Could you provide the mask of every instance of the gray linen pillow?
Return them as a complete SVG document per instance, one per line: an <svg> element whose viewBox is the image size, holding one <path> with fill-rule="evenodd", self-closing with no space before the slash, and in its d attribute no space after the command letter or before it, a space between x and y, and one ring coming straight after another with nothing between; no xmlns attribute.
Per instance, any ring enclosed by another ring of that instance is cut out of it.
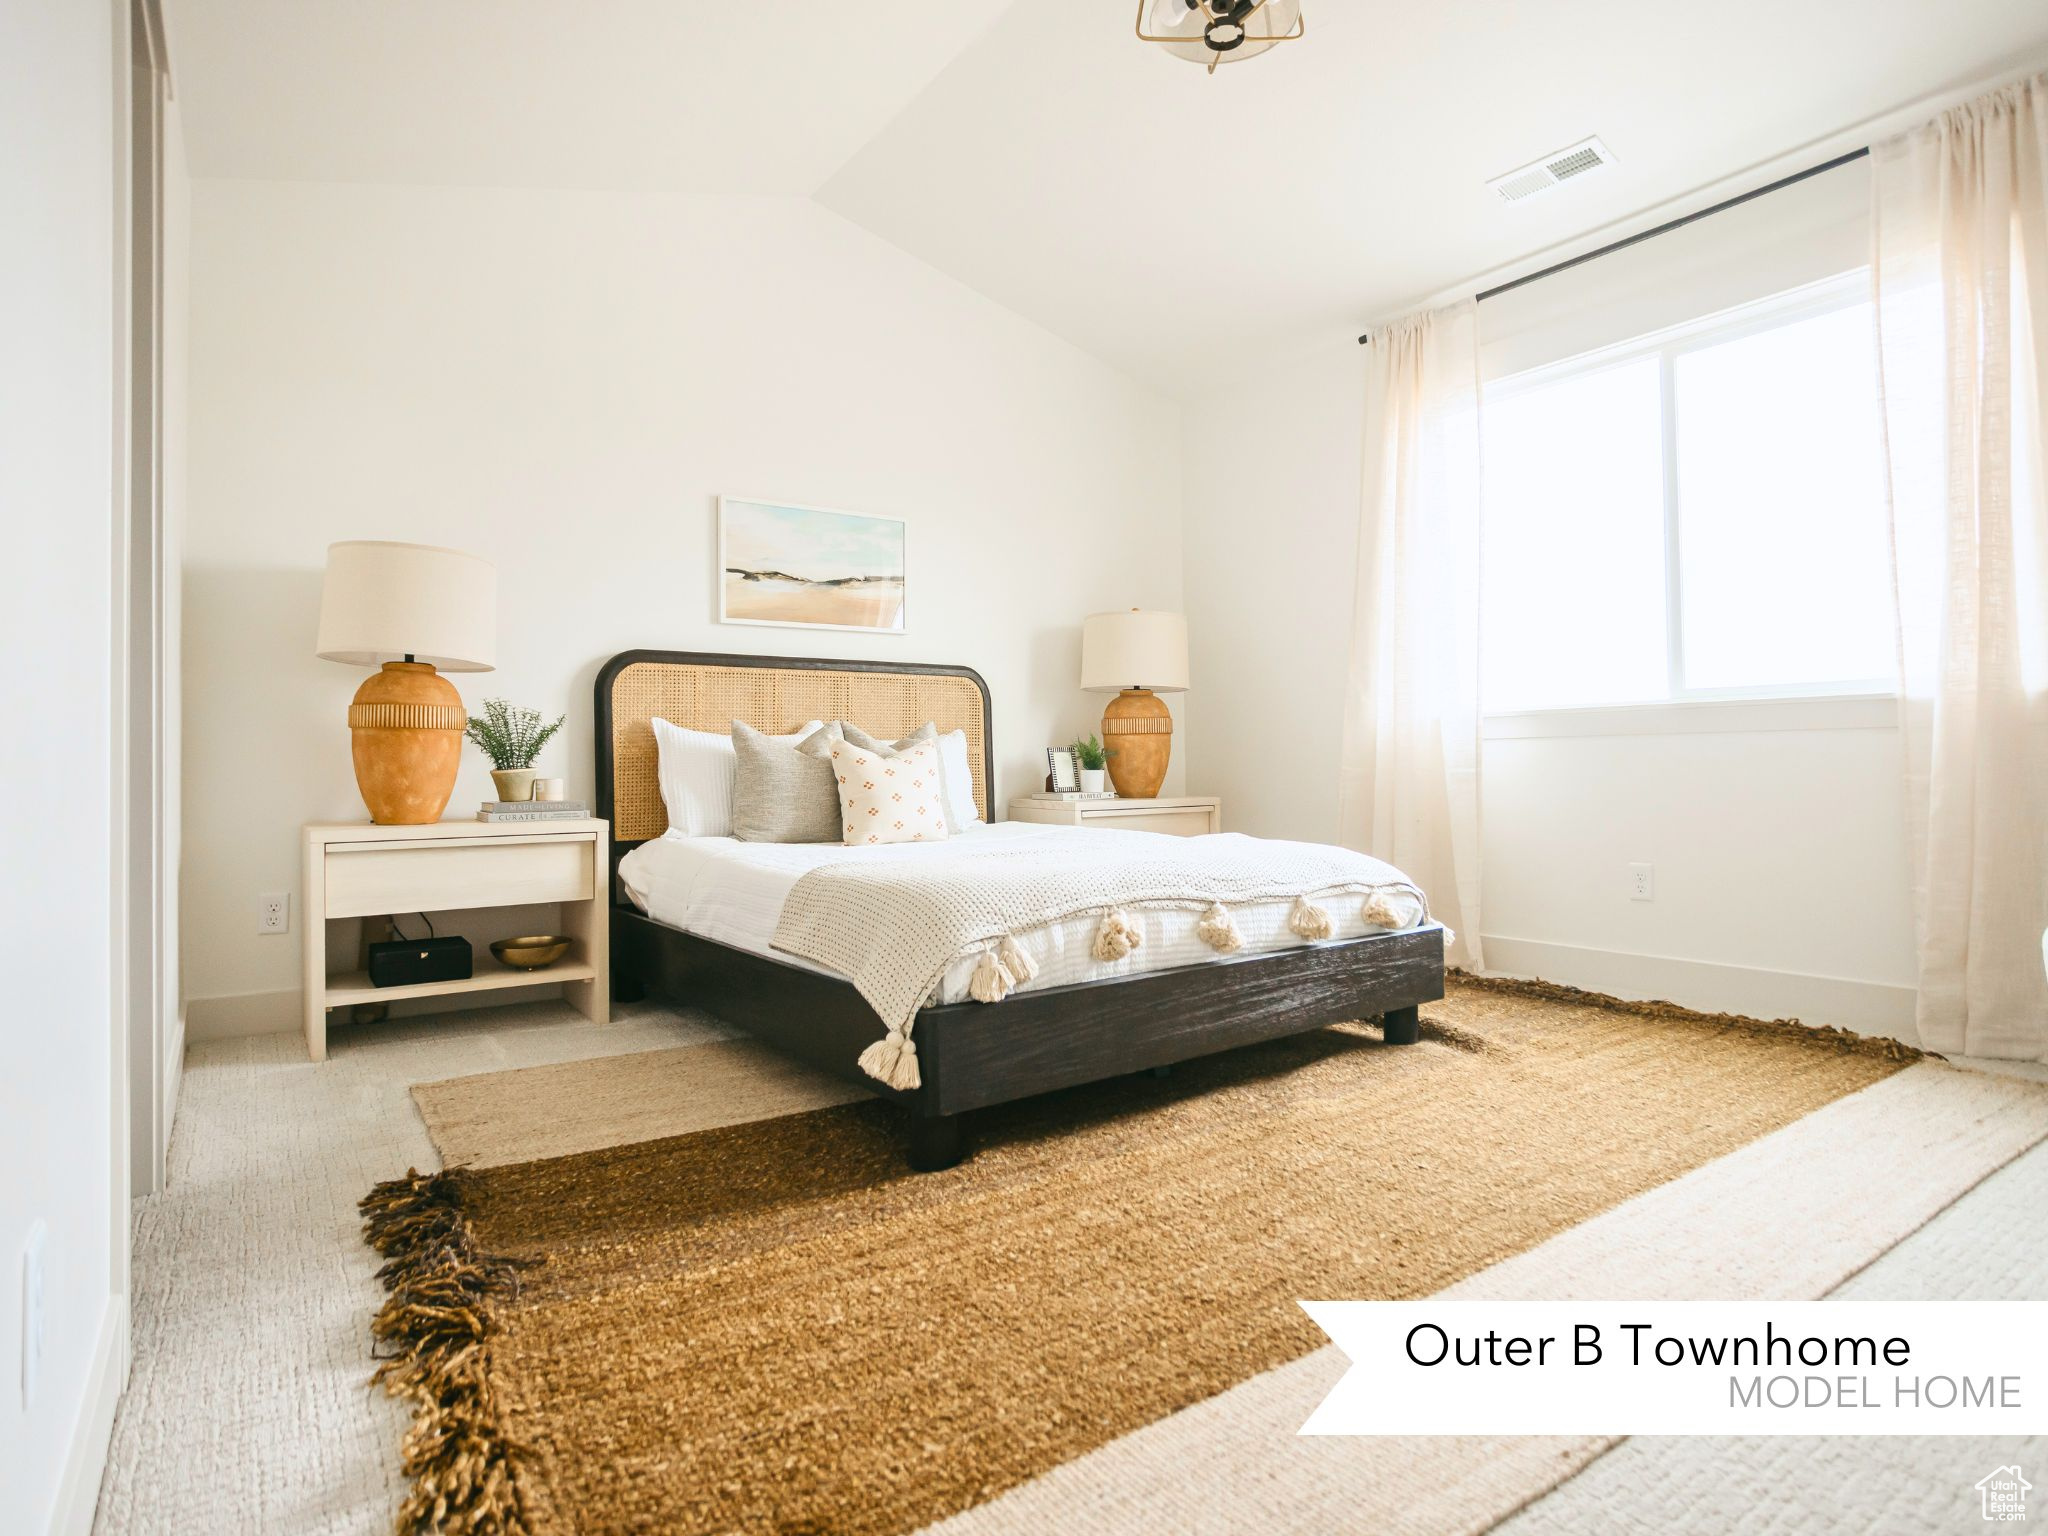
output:
<svg viewBox="0 0 2048 1536"><path fill-rule="evenodd" d="M738 840L771 843L839 843L842 836L839 796L829 757L831 732L824 726L792 747L735 719L731 732L736 761L733 795L732 835Z"/></svg>

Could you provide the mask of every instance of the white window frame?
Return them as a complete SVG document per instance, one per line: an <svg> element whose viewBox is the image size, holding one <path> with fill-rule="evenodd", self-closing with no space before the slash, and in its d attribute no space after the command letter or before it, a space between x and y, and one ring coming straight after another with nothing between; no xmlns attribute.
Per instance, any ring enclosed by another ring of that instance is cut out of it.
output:
<svg viewBox="0 0 2048 1536"><path fill-rule="evenodd" d="M1666 640L1666 696L1612 704L1485 712L1486 736L1510 738L1586 734L1651 734L1716 729L1712 722L1722 718L1741 729L1867 728L1895 721L1896 679L1885 677L1740 688L1696 688L1685 686L1680 517L1674 400L1676 362L1682 355L1870 301L1871 275L1867 266L1657 332L1484 382L1481 414L1489 403L1571 377L1586 375L1654 357L1659 362ZM1728 706L1765 706L1746 710Z"/></svg>

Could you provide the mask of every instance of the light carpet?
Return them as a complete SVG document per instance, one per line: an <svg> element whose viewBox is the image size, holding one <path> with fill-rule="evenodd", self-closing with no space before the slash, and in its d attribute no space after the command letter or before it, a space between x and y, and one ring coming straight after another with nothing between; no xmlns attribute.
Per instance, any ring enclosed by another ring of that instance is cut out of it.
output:
<svg viewBox="0 0 2048 1536"><path fill-rule="evenodd" d="M2025 1468L2048 1467L2048 1438L1950 1437L1643 1438L1627 1440L1501 1528L1501 1536L1579 1536L1588 1531L1650 1536L1681 1530L1693 1536L1800 1536L1829 1531L1894 1536L1986 1530L1974 1484L1994 1467L2017 1461ZM2048 1207L2048 1145L2036 1145L1827 1294L1860 1301L1969 1299L2048 1302L2048 1225L2035 1218ZM1807 1164L1815 1153L1840 1160L1843 1150L1809 1147Z"/></svg>

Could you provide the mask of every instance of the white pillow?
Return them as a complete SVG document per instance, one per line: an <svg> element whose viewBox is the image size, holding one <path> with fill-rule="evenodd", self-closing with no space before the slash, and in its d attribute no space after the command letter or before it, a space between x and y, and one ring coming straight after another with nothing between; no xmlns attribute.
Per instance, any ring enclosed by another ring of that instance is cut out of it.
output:
<svg viewBox="0 0 2048 1536"><path fill-rule="evenodd" d="M846 845L862 846L944 840L949 835L937 744L928 742L899 753L865 750L843 738L830 742L830 754L838 788Z"/></svg>
<svg viewBox="0 0 2048 1536"><path fill-rule="evenodd" d="M733 831L733 795L737 758L729 735L684 728L657 717L652 722L658 754L658 781L671 832L692 836L730 836ZM793 746L821 728L822 722L813 720L791 734L771 738Z"/></svg>
<svg viewBox="0 0 2048 1536"><path fill-rule="evenodd" d="M941 773L945 788L950 826L957 831L982 821L973 793L974 777L969 762L967 739L963 730L957 729L938 736Z"/></svg>

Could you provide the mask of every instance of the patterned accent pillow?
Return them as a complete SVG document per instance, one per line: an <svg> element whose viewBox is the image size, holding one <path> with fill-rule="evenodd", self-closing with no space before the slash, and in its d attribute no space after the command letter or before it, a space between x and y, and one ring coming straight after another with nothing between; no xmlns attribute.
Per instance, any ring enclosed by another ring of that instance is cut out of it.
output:
<svg viewBox="0 0 2048 1536"><path fill-rule="evenodd" d="M897 755L867 751L843 739L831 743L830 754L840 802L845 844L855 846L945 840L950 834L936 743L927 743Z"/></svg>
<svg viewBox="0 0 2048 1536"><path fill-rule="evenodd" d="M899 753L924 742L937 740L940 748L940 775L945 791L950 829L954 832L963 831L982 820L973 792L974 777L971 771L965 731L957 728L941 735L934 722L927 722L911 735L892 743L881 741L860 728L842 721L827 723L825 730L835 736L842 736L864 750Z"/></svg>

